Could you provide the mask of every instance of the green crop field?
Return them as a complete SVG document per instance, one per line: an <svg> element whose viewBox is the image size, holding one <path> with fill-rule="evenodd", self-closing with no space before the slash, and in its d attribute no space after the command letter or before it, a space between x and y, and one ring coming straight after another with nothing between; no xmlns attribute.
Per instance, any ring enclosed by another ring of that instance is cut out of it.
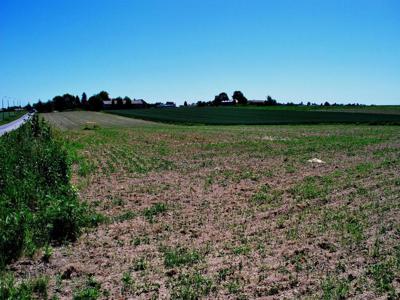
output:
<svg viewBox="0 0 400 300"><path fill-rule="evenodd" d="M54 135L68 153L68 161L73 164L70 178L80 200L86 202L104 222L94 228L83 230L84 234L72 244L44 246L29 258L11 263L10 270L15 270L15 285L25 279L46 280L43 289L48 291L48 298L75 299L125 299L130 298L153 299L347 299L397 299L400 295L400 246L400 158L400 132L398 126L333 124L327 125L278 125L224 126L182 125L158 123L150 125L96 127L86 131L79 125L65 131L67 122L62 114L52 114L52 122L64 130L53 129ZM109 121L107 114L96 114L99 123L102 116ZM82 115L78 113L68 118L76 120ZM26 190L36 185L21 184Z"/></svg>
<svg viewBox="0 0 400 300"><path fill-rule="evenodd" d="M361 113L353 112L333 111L295 110L291 108L285 109L244 108L240 107L195 107L193 108L159 109L112 110L107 112L127 117L139 118L141 119L162 122L176 123L220 125L237 125L300 124L349 123L384 124L388 123L393 124L400 124L400 114L378 113L373 113L365 112Z"/></svg>
<svg viewBox="0 0 400 300"><path fill-rule="evenodd" d="M246 109L274 110L283 110L306 111L320 111L325 112L329 111L334 112L345 112L366 113L389 114L395 114L400 115L400 105L381 105L361 106L363 105L357 106L322 106L318 105L314 106L305 106L307 105L299 106L295 106L297 105L291 106L259 106L249 105L247 106L238 106L239 108Z"/></svg>

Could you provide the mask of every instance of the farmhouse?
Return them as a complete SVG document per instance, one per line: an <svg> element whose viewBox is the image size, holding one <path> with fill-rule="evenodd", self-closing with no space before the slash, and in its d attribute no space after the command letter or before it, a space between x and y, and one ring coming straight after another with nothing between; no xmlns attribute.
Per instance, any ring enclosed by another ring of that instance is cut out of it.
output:
<svg viewBox="0 0 400 300"><path fill-rule="evenodd" d="M264 100L248 100L248 104L257 105L264 105L266 101Z"/></svg>
<svg viewBox="0 0 400 300"><path fill-rule="evenodd" d="M232 106L236 104L236 101L234 100L225 100L221 102L220 105L223 106Z"/></svg>
<svg viewBox="0 0 400 300"><path fill-rule="evenodd" d="M118 99L112 99L110 100L103 100L103 108L109 108L116 107L118 105ZM120 99L119 101L122 101L122 105L125 105L126 104L126 100L124 99Z"/></svg>
<svg viewBox="0 0 400 300"><path fill-rule="evenodd" d="M112 101L114 100L103 100L103 107L106 108L110 108L112 105Z"/></svg>
<svg viewBox="0 0 400 300"><path fill-rule="evenodd" d="M131 102L132 108L143 108L147 107L147 103L142 99L133 99L132 104Z"/></svg>
<svg viewBox="0 0 400 300"><path fill-rule="evenodd" d="M176 108L176 104L173 102L166 102L165 104L163 103L157 103L154 105L158 108Z"/></svg>

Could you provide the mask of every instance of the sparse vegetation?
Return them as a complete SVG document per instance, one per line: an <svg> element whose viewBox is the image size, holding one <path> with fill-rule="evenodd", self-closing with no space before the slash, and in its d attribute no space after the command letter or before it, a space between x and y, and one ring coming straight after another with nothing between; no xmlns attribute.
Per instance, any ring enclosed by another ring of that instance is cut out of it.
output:
<svg viewBox="0 0 400 300"><path fill-rule="evenodd" d="M166 204L162 203L155 203L150 207L145 209L143 213L143 214L148 221L150 222L154 222L155 217L167 211L167 207Z"/></svg>
<svg viewBox="0 0 400 300"><path fill-rule="evenodd" d="M177 299L194 300L208 295L212 292L213 288L213 284L212 280L206 277L199 273L195 272L196 273L184 274L180 274L176 280L171 281L171 299Z"/></svg>
<svg viewBox="0 0 400 300"><path fill-rule="evenodd" d="M89 276L85 284L85 286L80 289L76 291L73 297L73 300L94 300L98 299L101 295L101 286L93 277Z"/></svg>
<svg viewBox="0 0 400 300"><path fill-rule="evenodd" d="M341 279L333 277L329 277L323 282L322 286L323 294L322 298L325 300L335 300L346 299L348 295L349 291L349 284L348 280L344 279Z"/></svg>
<svg viewBox="0 0 400 300"><path fill-rule="evenodd" d="M170 268L178 266L178 267L184 265L190 265L194 264L198 262L202 259L202 256L198 251L194 250L187 249L183 247L178 247L176 248L168 248L163 250L164 256L164 263L165 267Z"/></svg>

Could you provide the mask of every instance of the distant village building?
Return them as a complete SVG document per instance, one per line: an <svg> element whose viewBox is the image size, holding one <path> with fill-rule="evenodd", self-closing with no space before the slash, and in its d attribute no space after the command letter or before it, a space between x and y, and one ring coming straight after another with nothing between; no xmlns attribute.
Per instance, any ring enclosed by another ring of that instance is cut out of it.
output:
<svg viewBox="0 0 400 300"><path fill-rule="evenodd" d="M132 104L132 108L143 108L147 107L147 103L142 99L133 99L132 103L130 104Z"/></svg>
<svg viewBox="0 0 400 300"><path fill-rule="evenodd" d="M118 100L116 99L112 99L110 100L103 100L103 107L108 107L106 108L110 107L114 106L114 107L118 105ZM122 101L122 105L125 105L126 104L126 100L122 99L119 100Z"/></svg>
<svg viewBox="0 0 400 300"><path fill-rule="evenodd" d="M265 104L266 101L264 100L248 100L248 104L258 105L262 105Z"/></svg>
<svg viewBox="0 0 400 300"><path fill-rule="evenodd" d="M103 107L104 109L117 108L122 104L122 107L119 108L145 108L149 105L142 99L134 99L132 100L130 106L127 102L126 99L113 99L109 100L104 100L103 103ZM117 102L119 101L120 103Z"/></svg>
<svg viewBox="0 0 400 300"><path fill-rule="evenodd" d="M165 104L160 102L159 102L155 104L155 107L160 108L176 108L176 104L173 102L166 102Z"/></svg>
<svg viewBox="0 0 400 300"><path fill-rule="evenodd" d="M224 100L223 102L222 100L220 105L225 106L232 106L236 104L236 101L234 100Z"/></svg>
<svg viewBox="0 0 400 300"><path fill-rule="evenodd" d="M106 108L111 107L112 103L112 100L103 100L103 107Z"/></svg>

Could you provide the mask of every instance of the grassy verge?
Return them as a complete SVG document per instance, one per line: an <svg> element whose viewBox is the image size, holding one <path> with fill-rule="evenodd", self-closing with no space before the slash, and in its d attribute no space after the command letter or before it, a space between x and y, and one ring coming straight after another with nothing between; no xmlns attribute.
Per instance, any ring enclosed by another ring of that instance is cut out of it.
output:
<svg viewBox="0 0 400 300"><path fill-rule="evenodd" d="M3 136L0 140L0 191L0 269L4 269L6 265L22 255L32 256L38 248L51 244L74 240L80 233L83 226L87 225L90 220L84 205L79 202L76 192L70 182L70 166L66 151L63 148L61 142L54 137L50 128L46 123L40 122L36 116L32 121L27 123L17 130Z"/></svg>

